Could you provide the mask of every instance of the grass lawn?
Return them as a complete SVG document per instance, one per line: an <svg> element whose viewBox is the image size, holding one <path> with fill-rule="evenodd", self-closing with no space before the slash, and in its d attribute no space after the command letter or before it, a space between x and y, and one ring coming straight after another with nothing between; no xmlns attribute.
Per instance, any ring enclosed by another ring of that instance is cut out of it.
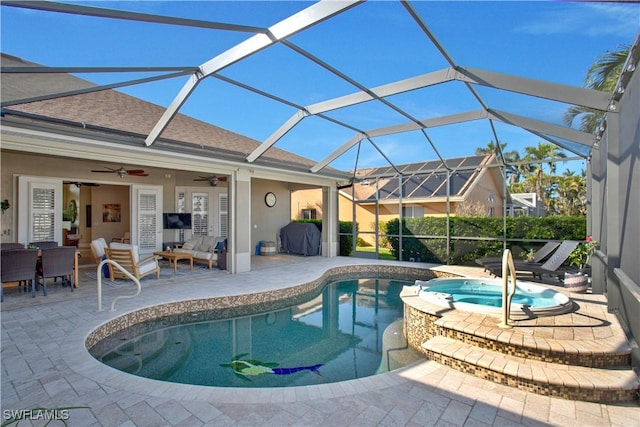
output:
<svg viewBox="0 0 640 427"><path fill-rule="evenodd" d="M392 254L390 249L383 248L379 248L378 258L380 259L389 260L395 260L395 258ZM366 252L375 252L375 247L357 247L356 249L357 251Z"/></svg>

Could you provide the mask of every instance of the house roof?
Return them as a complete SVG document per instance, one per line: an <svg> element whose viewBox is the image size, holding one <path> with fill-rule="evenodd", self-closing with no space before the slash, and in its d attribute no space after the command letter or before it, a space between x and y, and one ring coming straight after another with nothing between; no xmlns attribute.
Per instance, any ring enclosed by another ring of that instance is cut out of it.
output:
<svg viewBox="0 0 640 427"><path fill-rule="evenodd" d="M447 169L441 160L400 165L396 167L402 174L402 184L404 188L402 195L403 200L408 202L412 200L443 198L447 197ZM375 181L378 180L379 191L378 196L380 201L390 200L397 201L400 194L399 174L391 167L375 168L358 170L355 175L359 181L354 184L355 199L362 201L374 201L376 193ZM449 196L464 198L486 171L485 166L491 163L495 156L494 154L445 159L446 165L449 169L450 179L450 185Z"/></svg>
<svg viewBox="0 0 640 427"><path fill-rule="evenodd" d="M15 114L37 120L48 121L55 120L56 123L79 124L85 129L90 128L128 134L143 140L163 114L165 108L112 89L107 89L99 91L18 104L4 107L3 114ZM207 149L212 156L236 157L241 162L259 146L260 142L239 134L178 113L162 133L160 140L166 144L182 149L194 148ZM53 73L15 74L3 74L0 91L3 102L18 99L25 99L51 93L63 93L76 91L97 86L90 82L68 74ZM311 160L275 147L266 154L263 164L284 166L307 171L315 162ZM2 53L1 58L3 67L35 66L39 65Z"/></svg>

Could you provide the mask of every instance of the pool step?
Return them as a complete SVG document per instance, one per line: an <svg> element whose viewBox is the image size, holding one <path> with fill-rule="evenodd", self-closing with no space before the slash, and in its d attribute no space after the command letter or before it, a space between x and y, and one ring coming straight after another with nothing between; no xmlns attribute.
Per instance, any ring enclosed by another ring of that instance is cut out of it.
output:
<svg viewBox="0 0 640 427"><path fill-rule="evenodd" d="M563 398L596 402L620 402L637 400L640 381L638 377L630 367L610 368L597 368L562 364L542 361L509 355L443 336L436 336L426 341L422 346L428 357L437 362L466 373L499 383L544 395Z"/></svg>
<svg viewBox="0 0 640 427"><path fill-rule="evenodd" d="M626 338L622 333L618 336L609 336L604 339L582 339L575 341L575 336L549 337L534 337L523 328L515 327L511 329L500 329L496 327L498 319L479 314L456 313L437 319L434 323L434 336L443 336L461 341L465 343L497 351L502 353L539 361L596 368L627 366L631 365L631 348Z"/></svg>

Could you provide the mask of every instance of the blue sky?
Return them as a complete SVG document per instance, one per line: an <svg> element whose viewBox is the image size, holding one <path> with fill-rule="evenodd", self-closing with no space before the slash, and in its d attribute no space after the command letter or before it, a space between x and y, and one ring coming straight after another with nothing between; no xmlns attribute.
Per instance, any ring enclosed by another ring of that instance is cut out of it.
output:
<svg viewBox="0 0 640 427"><path fill-rule="evenodd" d="M603 53L633 42L640 27L640 5L615 3L446 1L419 1L411 3L454 61L460 65L582 87L586 69ZM49 13L2 6L2 51L46 66L198 66L252 35L245 33L219 31ZM372 87L446 68L448 64L397 1L377 1L365 3L288 39L365 86ZM303 106L355 92L356 88L282 45L275 45L223 70L221 74ZM201 83L180 112L262 141L295 113L295 109L245 91L211 77ZM307 2L193 1L168 2L134 1L112 2L74 2L91 6L230 23L268 27L311 4ZM462 83L454 82L391 97L390 101L419 120L481 108ZM353 131L314 117L305 119L275 146L320 161L355 135ZM426 130L444 158L468 155L494 138L487 120ZM479 87L478 92L489 107L559 124L567 105ZM396 163L432 160L437 157L420 131L377 138L373 141ZM377 103L366 103L327 114L365 130L407 122L406 118ZM166 107L184 84L184 79L175 79L127 88L122 91ZM536 135L496 121L497 136L512 149L521 150L542 140ZM387 162L367 143L362 144L358 167L381 166ZM138 78L144 75L90 75L80 76L101 84ZM330 165L340 169L353 169L357 151L353 149ZM580 164L565 167L580 170Z"/></svg>

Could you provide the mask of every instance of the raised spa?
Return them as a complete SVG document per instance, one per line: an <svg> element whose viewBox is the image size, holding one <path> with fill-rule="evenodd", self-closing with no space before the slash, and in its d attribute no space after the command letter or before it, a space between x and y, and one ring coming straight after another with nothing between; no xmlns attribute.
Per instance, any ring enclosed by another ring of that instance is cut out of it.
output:
<svg viewBox="0 0 640 427"><path fill-rule="evenodd" d="M470 278L439 278L426 281L416 281L415 285L420 298L435 305L480 313L500 315L502 311L502 279ZM566 295L544 286L518 281L516 285L516 292L511 303L511 319L523 319L544 316L549 316L567 313L573 309L573 303Z"/></svg>

